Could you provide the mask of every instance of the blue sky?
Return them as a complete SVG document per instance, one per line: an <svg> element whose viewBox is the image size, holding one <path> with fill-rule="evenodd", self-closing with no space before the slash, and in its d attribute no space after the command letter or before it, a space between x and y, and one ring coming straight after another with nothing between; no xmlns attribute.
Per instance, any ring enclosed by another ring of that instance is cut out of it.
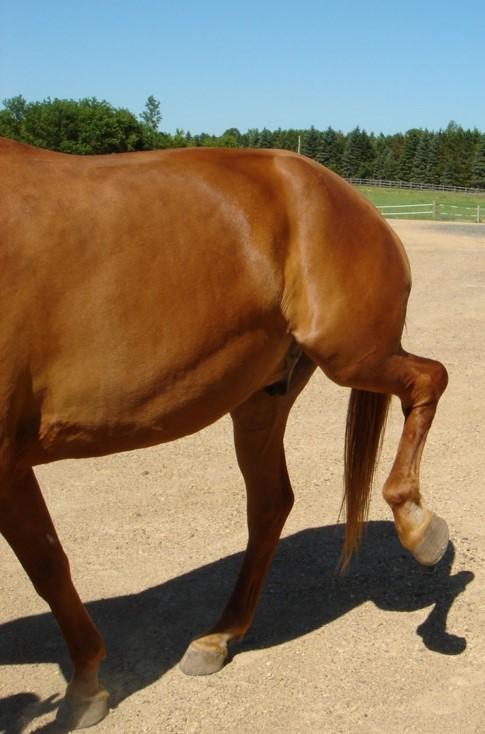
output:
<svg viewBox="0 0 485 734"><path fill-rule="evenodd" d="M219 134L230 126L245 131L251 127L315 127L322 129L330 125L347 132L358 125L368 131L391 133L415 127L444 128L452 118L465 127L485 129L485 2L403 1L282 2L246 0L242 2L129 0L0 0L0 100L22 93L29 102L51 97L81 98L91 95L140 114L150 93L161 101L162 129L173 132L177 127L195 133L204 131Z"/></svg>

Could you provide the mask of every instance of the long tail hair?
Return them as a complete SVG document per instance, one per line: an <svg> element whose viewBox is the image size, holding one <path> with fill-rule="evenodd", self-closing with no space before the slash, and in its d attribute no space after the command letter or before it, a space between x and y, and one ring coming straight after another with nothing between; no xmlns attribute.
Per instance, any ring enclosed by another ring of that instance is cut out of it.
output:
<svg viewBox="0 0 485 734"><path fill-rule="evenodd" d="M362 523L367 519L373 477L382 442L391 396L387 394L382 394L352 389L348 406L345 441L344 496L342 502L342 510L345 506L346 525L345 536L340 562L341 570L346 568L354 551L358 547L362 533Z"/></svg>

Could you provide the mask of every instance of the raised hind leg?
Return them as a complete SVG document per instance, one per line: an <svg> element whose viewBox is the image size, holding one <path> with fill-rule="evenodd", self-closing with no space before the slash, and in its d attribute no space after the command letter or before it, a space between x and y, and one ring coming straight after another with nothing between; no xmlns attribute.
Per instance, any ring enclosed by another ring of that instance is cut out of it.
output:
<svg viewBox="0 0 485 734"><path fill-rule="evenodd" d="M242 638L252 622L258 598L283 526L293 504L293 495L286 467L283 440L287 419L291 406L315 369L315 365L306 357L302 356L294 371L289 391L286 395L271 396L262 391L258 392L232 413L235 445L239 466L244 477L247 491L248 543L241 570L233 592L219 620L207 634L193 641L188 648L180 664L183 672L193 675L202 675L217 672L223 665L228 653L228 643Z"/></svg>
<svg viewBox="0 0 485 734"><path fill-rule="evenodd" d="M68 560L61 546L33 471L29 469L27 473L4 482L0 489L0 530L19 559L39 595L47 601L64 635L74 667L74 672L57 718L70 729L86 727L100 721L108 711L108 694L99 684L97 675L100 662L104 656L104 646L101 638L78 596L71 579Z"/></svg>
<svg viewBox="0 0 485 734"><path fill-rule="evenodd" d="M438 401L447 384L447 372L442 364L433 360L412 355L400 350L398 353L375 362L369 359L348 368L341 369L330 367L323 360L321 365L332 378L359 390L393 394L400 398L405 419L402 435L390 474L384 486L383 494L393 513L397 533L401 543L423 565L433 565L439 561L448 546L448 530L446 522L422 505L419 475L421 458L427 435L435 414ZM361 425L361 430L365 431L367 426Z"/></svg>
<svg viewBox="0 0 485 734"><path fill-rule="evenodd" d="M420 485L420 463L427 435L432 423L439 399L447 384L447 372L441 363L406 353L393 358L389 366L390 375L395 384L400 398L405 419L402 436L390 474L384 486L383 495L393 512L397 533L401 543L423 565L433 565L440 560L447 548L449 536L446 522L424 507L421 500Z"/></svg>

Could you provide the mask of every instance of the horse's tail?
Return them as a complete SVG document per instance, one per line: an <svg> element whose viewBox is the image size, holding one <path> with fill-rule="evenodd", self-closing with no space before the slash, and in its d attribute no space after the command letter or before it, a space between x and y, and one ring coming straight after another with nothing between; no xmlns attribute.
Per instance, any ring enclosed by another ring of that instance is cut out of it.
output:
<svg viewBox="0 0 485 734"><path fill-rule="evenodd" d="M374 473L383 438L387 415L391 396L387 394L382 394L352 389L349 401L346 426L345 449L344 492L342 510L345 505L346 523L345 538L341 556L341 567L345 569L360 541L362 532L362 524L367 516Z"/></svg>

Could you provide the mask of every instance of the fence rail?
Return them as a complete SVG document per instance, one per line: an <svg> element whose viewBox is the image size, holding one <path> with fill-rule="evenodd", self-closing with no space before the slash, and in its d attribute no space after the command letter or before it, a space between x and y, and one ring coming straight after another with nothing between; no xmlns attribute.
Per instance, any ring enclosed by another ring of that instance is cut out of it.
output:
<svg viewBox="0 0 485 734"><path fill-rule="evenodd" d="M481 194L485 196L485 189L436 184L400 181L379 180L359 178L346 178L348 182L355 185L364 185L387 188L397 188L421 190L446 191L477 194Z"/></svg>
<svg viewBox="0 0 485 734"><path fill-rule="evenodd" d="M478 223L485 221L485 205L469 206L463 206L446 204L435 202L422 204L390 205L381 205L376 207L382 214L385 218L394 217L412 217L420 219L425 218L430 218L434 220L451 219L455 219L470 221Z"/></svg>

